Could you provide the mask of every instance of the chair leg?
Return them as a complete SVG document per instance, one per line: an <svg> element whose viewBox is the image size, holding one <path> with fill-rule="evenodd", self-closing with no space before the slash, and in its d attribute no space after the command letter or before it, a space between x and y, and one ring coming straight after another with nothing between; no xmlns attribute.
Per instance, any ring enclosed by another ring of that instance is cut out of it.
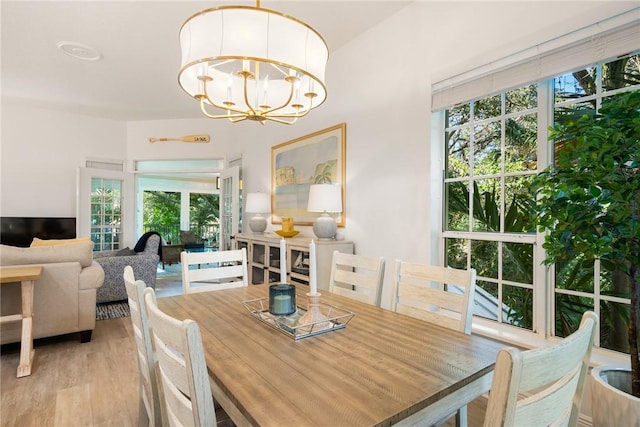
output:
<svg viewBox="0 0 640 427"><path fill-rule="evenodd" d="M142 394L144 392L142 388L140 389L139 406L139 414L138 419L139 423L139 427L145 427L152 426L152 423L146 408Z"/></svg>
<svg viewBox="0 0 640 427"><path fill-rule="evenodd" d="M467 427L467 406L463 406L457 411L455 416L456 422L456 426L459 427Z"/></svg>

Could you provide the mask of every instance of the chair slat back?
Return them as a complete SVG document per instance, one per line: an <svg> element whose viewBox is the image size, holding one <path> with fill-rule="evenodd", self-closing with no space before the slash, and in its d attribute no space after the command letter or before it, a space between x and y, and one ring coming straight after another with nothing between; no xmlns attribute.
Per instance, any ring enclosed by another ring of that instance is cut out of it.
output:
<svg viewBox="0 0 640 427"><path fill-rule="evenodd" d="M560 342L548 347L526 351L521 351L512 347L501 350L498 355L484 425L489 426L533 426L546 425L577 426L587 372L598 320L597 315L592 312L586 312L583 316L579 329L571 335Z"/></svg>
<svg viewBox="0 0 640 427"><path fill-rule="evenodd" d="M155 346L159 376L161 380L166 414L170 426L216 426L216 419L202 343L201 335L197 323L189 319L180 321L162 312L158 307L153 289L147 288L144 295L145 304L148 312L151 329L151 335Z"/></svg>
<svg viewBox="0 0 640 427"><path fill-rule="evenodd" d="M385 261L383 257L372 257L343 253L334 250L330 280L329 291L353 299L370 304L379 306L384 273Z"/></svg>
<svg viewBox="0 0 640 427"><path fill-rule="evenodd" d="M183 287L184 293L190 293L225 289L248 286L248 276L246 248L236 250L201 252L187 252L183 251L181 254L181 263Z"/></svg>
<svg viewBox="0 0 640 427"><path fill-rule="evenodd" d="M143 294L146 287L145 282L140 280L136 281L132 267L126 266L123 273L130 311L130 315L136 348L137 359L140 375L140 397L141 401L140 410L145 409L150 426L162 426L161 392L158 387L158 383L155 368L155 357L150 334L148 316L143 300Z"/></svg>
<svg viewBox="0 0 640 427"><path fill-rule="evenodd" d="M469 334L471 330L472 315L475 292L476 271L472 269L468 270L461 270L408 262L397 260L396 265L393 310L402 313Z"/></svg>

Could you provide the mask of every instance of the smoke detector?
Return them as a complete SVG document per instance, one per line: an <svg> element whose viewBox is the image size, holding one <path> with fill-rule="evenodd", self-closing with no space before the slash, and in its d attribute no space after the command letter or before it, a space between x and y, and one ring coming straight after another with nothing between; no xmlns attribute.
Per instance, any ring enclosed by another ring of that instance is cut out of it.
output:
<svg viewBox="0 0 640 427"><path fill-rule="evenodd" d="M96 61L102 59L102 54L94 48L86 45L74 42L68 41L59 41L56 46L59 49L66 54L75 58L88 61Z"/></svg>

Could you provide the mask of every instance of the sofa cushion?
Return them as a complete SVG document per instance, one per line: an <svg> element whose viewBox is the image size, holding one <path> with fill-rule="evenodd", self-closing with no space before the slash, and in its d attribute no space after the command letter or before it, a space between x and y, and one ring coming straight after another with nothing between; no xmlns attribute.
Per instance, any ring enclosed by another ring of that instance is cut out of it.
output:
<svg viewBox="0 0 640 427"><path fill-rule="evenodd" d="M61 245L23 248L6 245L0 245L0 265L18 265L39 264L63 262L79 262L83 268L91 265L93 261L92 251L94 244L90 241L86 241Z"/></svg>
<svg viewBox="0 0 640 427"><path fill-rule="evenodd" d="M33 247L51 246L58 245L70 244L74 243L90 241L90 236L85 236L87 237L83 237L72 239L44 239L34 238L30 246Z"/></svg>

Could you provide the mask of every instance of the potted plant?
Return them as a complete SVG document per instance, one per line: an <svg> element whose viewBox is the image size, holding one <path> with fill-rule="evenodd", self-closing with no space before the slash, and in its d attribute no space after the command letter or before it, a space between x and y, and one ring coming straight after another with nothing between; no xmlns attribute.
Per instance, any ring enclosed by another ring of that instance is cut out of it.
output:
<svg viewBox="0 0 640 427"><path fill-rule="evenodd" d="M568 257L578 254L586 259L599 259L602 265L626 281L630 300L628 323L628 343L631 362L630 389L623 393L640 408L640 362L639 357L640 289L640 90L616 95L604 100L599 112L584 115L554 126L550 135L557 145L555 163L535 177L532 187L537 197L532 218L540 231L547 231L544 246L547 256L545 263L566 262ZM609 406L606 416L618 412ZM598 416L594 407L594 426ZM622 414L629 415L626 409Z"/></svg>

